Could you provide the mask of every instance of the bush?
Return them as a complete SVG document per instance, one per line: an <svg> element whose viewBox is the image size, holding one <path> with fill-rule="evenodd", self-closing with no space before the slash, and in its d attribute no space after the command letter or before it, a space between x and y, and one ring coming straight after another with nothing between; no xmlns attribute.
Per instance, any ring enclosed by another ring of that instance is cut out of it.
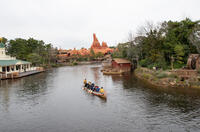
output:
<svg viewBox="0 0 200 132"><path fill-rule="evenodd" d="M174 66L174 68L177 69L181 68L185 66L185 64L176 63L175 61Z"/></svg>
<svg viewBox="0 0 200 132"><path fill-rule="evenodd" d="M139 63L142 67L146 67L152 63L147 59L144 59L139 62Z"/></svg>
<svg viewBox="0 0 200 132"><path fill-rule="evenodd" d="M86 57L80 57L76 60L79 61L87 61L89 59Z"/></svg>
<svg viewBox="0 0 200 132"><path fill-rule="evenodd" d="M172 78L177 78L179 77L175 74L170 74L169 77Z"/></svg>
<svg viewBox="0 0 200 132"><path fill-rule="evenodd" d="M156 75L157 78L165 78L169 76L165 73L163 72L162 72Z"/></svg>
<svg viewBox="0 0 200 132"><path fill-rule="evenodd" d="M143 77L146 79L150 79L151 75L149 74L143 73Z"/></svg>
<svg viewBox="0 0 200 132"><path fill-rule="evenodd" d="M72 65L78 65L78 63L77 62L73 62Z"/></svg>

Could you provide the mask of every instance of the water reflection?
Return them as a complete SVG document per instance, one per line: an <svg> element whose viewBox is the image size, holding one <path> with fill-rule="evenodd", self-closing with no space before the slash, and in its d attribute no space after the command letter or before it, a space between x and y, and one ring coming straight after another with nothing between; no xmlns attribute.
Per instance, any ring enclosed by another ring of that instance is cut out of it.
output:
<svg viewBox="0 0 200 132"><path fill-rule="evenodd" d="M99 84L100 74L101 74L100 71L100 67L92 67L91 69L93 73L94 77L94 82L95 84Z"/></svg>

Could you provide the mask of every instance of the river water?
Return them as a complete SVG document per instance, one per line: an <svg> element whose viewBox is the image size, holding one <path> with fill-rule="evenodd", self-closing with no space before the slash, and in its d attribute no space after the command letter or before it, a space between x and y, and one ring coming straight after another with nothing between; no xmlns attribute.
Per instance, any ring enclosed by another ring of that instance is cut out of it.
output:
<svg viewBox="0 0 200 132"><path fill-rule="evenodd" d="M57 68L46 72L15 80L5 80L0 82L0 132L152 132L156 131L163 132L183 132L185 131L196 132L200 131L200 90L182 89L172 89L152 88L138 80L131 74L123 76L104 76L100 71L100 65L81 65L83 66L63 67ZM90 95L81 89L83 80L85 78L103 87L104 87L107 92L107 100L104 100L96 96Z"/></svg>

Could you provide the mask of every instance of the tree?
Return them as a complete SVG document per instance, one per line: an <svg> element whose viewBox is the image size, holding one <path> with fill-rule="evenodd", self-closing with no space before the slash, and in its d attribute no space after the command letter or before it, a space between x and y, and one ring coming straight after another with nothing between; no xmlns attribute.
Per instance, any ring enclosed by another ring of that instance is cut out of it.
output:
<svg viewBox="0 0 200 132"><path fill-rule="evenodd" d="M147 22L145 26L140 27L135 38L132 33L129 33L128 42L120 44L119 43L117 47L117 51L112 54L113 57L118 57L127 58L131 60L138 57L139 62L142 66L151 67L155 66L160 67L164 69L171 67L179 68L186 64L189 53L200 53L200 28L199 21L194 22L187 18L181 21L165 21L156 25L156 27L152 22Z"/></svg>
<svg viewBox="0 0 200 132"><path fill-rule="evenodd" d="M189 36L189 40L192 45L196 47L198 53L200 53L200 25L198 23L200 22L196 22L196 24L191 33Z"/></svg>
<svg viewBox="0 0 200 132"><path fill-rule="evenodd" d="M7 51L11 56L15 56L18 59L27 60L32 62L33 60L33 63L38 64L40 61L40 64L47 65L47 64L49 65L52 63L56 63L56 59L57 49L52 46L52 44L45 44L44 41L41 40L37 40L33 38L29 38L28 40L24 39L18 38L14 40L10 40L7 44ZM33 57L39 58L39 60L37 62Z"/></svg>
<svg viewBox="0 0 200 132"><path fill-rule="evenodd" d="M96 58L100 58L104 56L103 53L99 52L96 54Z"/></svg>
<svg viewBox="0 0 200 132"><path fill-rule="evenodd" d="M39 54L34 53L30 53L27 57L27 60L31 62L32 62L33 65L37 65L41 64L41 56L37 55Z"/></svg>

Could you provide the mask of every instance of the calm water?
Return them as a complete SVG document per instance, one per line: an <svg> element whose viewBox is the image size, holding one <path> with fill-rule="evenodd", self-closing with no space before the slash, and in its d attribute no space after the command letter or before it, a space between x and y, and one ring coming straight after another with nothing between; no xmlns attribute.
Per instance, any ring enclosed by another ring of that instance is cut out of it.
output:
<svg viewBox="0 0 200 132"><path fill-rule="evenodd" d="M84 65L86 66L64 67L58 68L47 72L15 80L5 80L0 82L0 132L80 132L147 132L156 131L163 132L176 132L191 131L200 132L200 90L174 89L167 89L151 88L135 79L133 75L119 76L104 76L100 71L100 65ZM95 96L90 95L81 89L83 78L86 78L105 88L108 95L107 101Z"/></svg>

